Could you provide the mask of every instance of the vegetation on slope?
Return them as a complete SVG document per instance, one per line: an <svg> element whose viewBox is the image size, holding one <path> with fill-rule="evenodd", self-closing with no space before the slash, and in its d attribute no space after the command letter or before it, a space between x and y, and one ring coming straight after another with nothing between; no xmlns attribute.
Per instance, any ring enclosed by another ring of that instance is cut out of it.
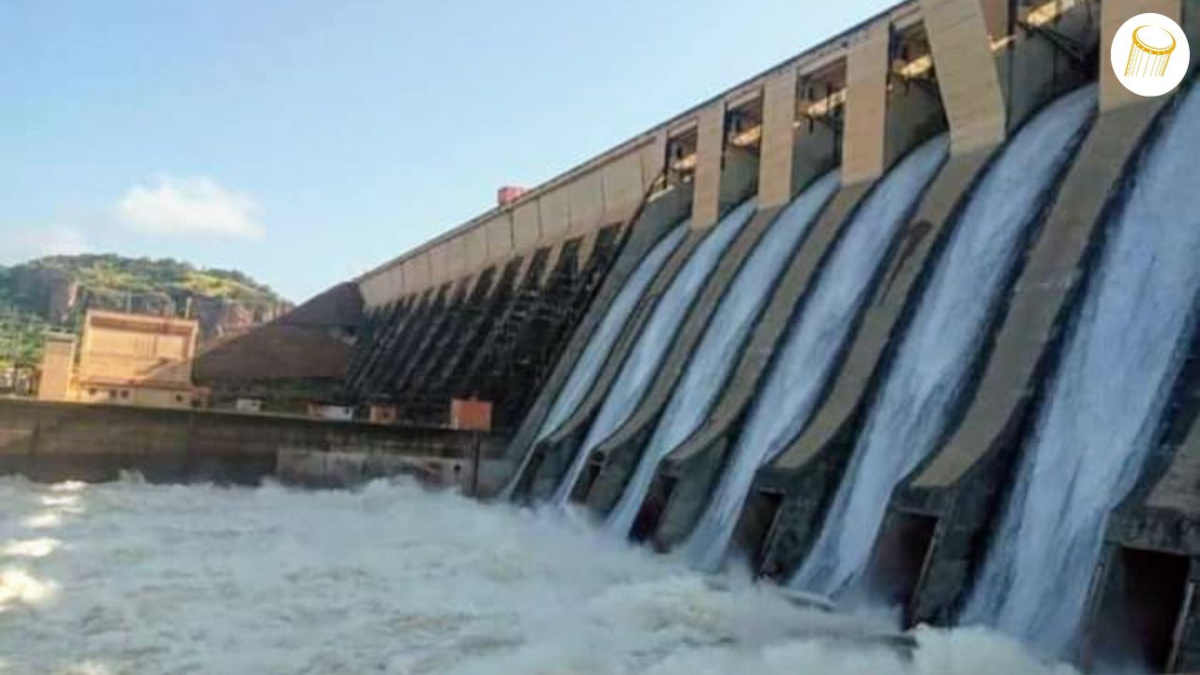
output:
<svg viewBox="0 0 1200 675"><path fill-rule="evenodd" d="M39 359L43 333L48 330L76 331L87 308L98 308L177 316L185 314L192 302L199 298L220 300L241 305L251 310L265 308L271 311L288 303L268 287L235 270L201 269L187 263L171 259L128 258L112 254L88 255L45 257L9 267L0 266L0 363L36 364Z"/></svg>
<svg viewBox="0 0 1200 675"><path fill-rule="evenodd" d="M198 269L190 264L172 259L127 258L111 254L56 256L38 259L10 268L0 268L0 286L6 271L11 272L23 269L53 270L66 273L84 288L97 292L101 291L142 294L169 293L249 301L264 301L278 303L285 302L267 286L257 282L238 271L214 269Z"/></svg>

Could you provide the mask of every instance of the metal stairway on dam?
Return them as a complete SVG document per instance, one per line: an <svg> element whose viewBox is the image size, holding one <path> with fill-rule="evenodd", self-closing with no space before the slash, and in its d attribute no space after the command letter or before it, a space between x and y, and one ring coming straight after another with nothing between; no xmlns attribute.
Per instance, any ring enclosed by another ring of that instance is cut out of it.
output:
<svg viewBox="0 0 1200 675"><path fill-rule="evenodd" d="M730 356L729 373L698 427L662 453L630 525L614 531L669 552L689 541L732 465L788 343L829 274L837 253L903 161L930 138L948 134L949 154L891 234L881 234L882 259L860 283L864 300L846 305L846 331L821 373L806 372L815 389L810 409L793 421L783 444L757 465L716 558L727 563L747 559L756 573L784 583L809 557L840 490L856 475L853 463L938 272L973 200L1019 134L1056 100L1087 85L1096 90L1095 112L1071 157L1047 178L985 327L933 444L890 490L864 566L837 598L870 591L901 607L906 623L957 624L993 549L1007 504L1020 492L1017 474L1028 457L1055 378L1126 195L1155 139L1176 120L1183 98L1141 101L1119 88L1108 69L1107 45L1121 18L1142 5L1134 0L1037 3L1020 0L919 0L903 3L537 189L524 201L489 214L360 280L368 308L346 382L357 401L395 404L404 419L439 420L453 397L475 397L496 403L498 422L511 433L509 498L534 504L555 498L604 518L617 507L739 273L789 205L832 169L841 179L771 283ZM1200 471L1194 349L1162 413L1163 433L1138 480L1108 520L1100 564L1074 572L1093 580L1066 655L1086 665L1120 648L1160 670L1200 669L1195 583L1200 577ZM547 424L600 326L643 259L677 227L685 227L607 343L577 400ZM693 289L671 293L707 240L747 197L757 206ZM1200 8L1175 0L1155 0L1155 6L1200 38ZM661 331L650 372L624 390L647 331ZM665 302L679 302L667 331L655 319ZM616 401L630 410L600 428L596 424ZM866 583L886 576L884 590Z"/></svg>

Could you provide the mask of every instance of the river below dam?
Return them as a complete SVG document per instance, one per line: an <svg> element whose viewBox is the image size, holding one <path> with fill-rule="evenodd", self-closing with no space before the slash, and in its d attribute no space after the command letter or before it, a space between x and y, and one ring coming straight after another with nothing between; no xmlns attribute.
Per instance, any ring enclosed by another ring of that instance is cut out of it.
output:
<svg viewBox="0 0 1200 675"><path fill-rule="evenodd" d="M65 673L84 675L195 673L243 674L422 673L554 675L771 673L956 675L1067 674L1071 669L1034 662L1012 642L979 629L915 632L917 647L906 655L860 639L891 630L886 616L840 616L797 607L771 589L734 576L704 577L673 559L623 545L564 515L480 504L450 493L430 493L411 483L374 483L360 490L308 492L269 485L257 489L150 485L132 478L115 483L38 485L15 477L0 481L0 674Z"/></svg>

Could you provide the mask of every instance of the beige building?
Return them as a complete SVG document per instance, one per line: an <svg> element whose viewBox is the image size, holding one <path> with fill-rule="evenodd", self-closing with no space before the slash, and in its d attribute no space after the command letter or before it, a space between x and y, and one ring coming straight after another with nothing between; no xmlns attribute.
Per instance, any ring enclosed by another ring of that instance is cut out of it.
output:
<svg viewBox="0 0 1200 675"><path fill-rule="evenodd" d="M59 333L50 333L45 336L38 389L38 399L60 401L71 400L71 380L74 369L76 339L74 335Z"/></svg>
<svg viewBox="0 0 1200 675"><path fill-rule="evenodd" d="M90 310L86 315L78 346L72 336L48 335L43 359L39 398L43 400L73 401L137 406L186 408L206 406L207 390L195 386L192 381L192 361L195 355L199 326L194 320Z"/></svg>

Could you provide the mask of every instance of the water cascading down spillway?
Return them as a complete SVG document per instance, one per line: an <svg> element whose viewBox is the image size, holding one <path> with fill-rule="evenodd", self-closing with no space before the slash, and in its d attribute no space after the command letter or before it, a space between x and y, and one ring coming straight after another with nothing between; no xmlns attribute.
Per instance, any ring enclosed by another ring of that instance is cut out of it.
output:
<svg viewBox="0 0 1200 675"><path fill-rule="evenodd" d="M534 444L546 438L571 416L593 384L633 311L666 261L688 234L689 223L685 221L663 237L638 264L608 308L596 329L590 336L584 349L574 365L566 382L560 390L534 438ZM504 498L510 498L532 455L527 452L520 467L505 490Z"/></svg>
<svg viewBox="0 0 1200 675"><path fill-rule="evenodd" d="M828 377L833 372L837 357L893 241L947 155L948 138L940 136L917 148L887 174L859 209L821 271L813 294L803 302L783 346L773 361L767 381L758 394L718 484L695 528L682 546L682 554L700 569L713 570L721 565L739 515L758 468L779 453L802 430Z"/></svg>
<svg viewBox="0 0 1200 675"><path fill-rule="evenodd" d="M726 250L755 212L755 200L749 199L729 212L713 229L696 249L655 306L652 316L643 328L589 429L566 474L556 490L553 500L558 505L566 505L576 483L586 466L591 452L629 418L646 392L695 298Z"/></svg>
<svg viewBox="0 0 1200 675"><path fill-rule="evenodd" d="M1050 656L1064 655L1074 646L1093 573L1099 560L1108 514L1135 484L1156 435L1195 324L1195 311L1200 289L1200 191L1196 191L1194 161L1200 149L1200 91L1194 87L1138 164L1127 194L1108 228L1107 241L1077 318L1069 330L1063 356L1021 460L1017 481L962 619L999 628Z"/></svg>
<svg viewBox="0 0 1200 675"><path fill-rule="evenodd" d="M537 439L541 440L565 421L578 406L588 390L594 383L599 371L637 304L665 262L686 236L689 224L686 222L674 228L660 241L640 263L606 313L574 367L569 378L555 399L554 404L540 428Z"/></svg>
<svg viewBox="0 0 1200 675"><path fill-rule="evenodd" d="M870 413L814 546L790 586L829 597L843 591L864 573L894 488L935 448L963 390L988 328L1044 201L1053 194L1058 178L1077 149L1096 104L1096 87L1090 86L1062 97L1027 124L995 160L971 195L904 336L896 360Z"/></svg>
<svg viewBox="0 0 1200 675"><path fill-rule="evenodd" d="M662 459L700 426L720 394L759 315L790 258L804 237L810 226L839 185L839 173L833 172L816 181L781 213L738 273L715 313L656 427L622 496L605 522L606 529L618 536L626 536L632 527Z"/></svg>

